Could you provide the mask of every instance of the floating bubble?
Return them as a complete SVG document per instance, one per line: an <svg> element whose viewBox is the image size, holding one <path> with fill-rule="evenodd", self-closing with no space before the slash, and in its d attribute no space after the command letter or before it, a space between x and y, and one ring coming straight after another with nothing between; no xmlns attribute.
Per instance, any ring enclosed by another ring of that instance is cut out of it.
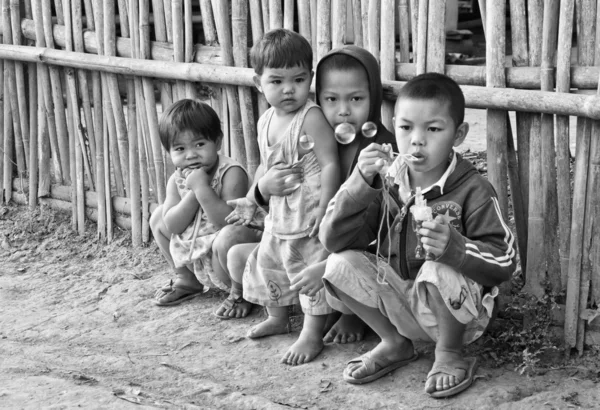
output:
<svg viewBox="0 0 600 410"><path fill-rule="evenodd" d="M365 122L361 128L362 134L367 138L372 138L376 136L377 132L378 131L377 126L374 122L368 121L366 122Z"/></svg>
<svg viewBox="0 0 600 410"><path fill-rule="evenodd" d="M346 123L342 123L335 127L335 137L338 143L346 145L350 143L354 140L356 133L356 129L352 124Z"/></svg>
<svg viewBox="0 0 600 410"><path fill-rule="evenodd" d="M313 137L307 134L304 134L300 136L299 141L299 146L304 150L308 151L312 149L314 147L315 143Z"/></svg>

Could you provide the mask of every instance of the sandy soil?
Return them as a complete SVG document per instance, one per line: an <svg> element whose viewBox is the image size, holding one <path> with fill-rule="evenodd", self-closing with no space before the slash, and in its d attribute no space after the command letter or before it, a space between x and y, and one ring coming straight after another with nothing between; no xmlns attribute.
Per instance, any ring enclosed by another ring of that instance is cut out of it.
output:
<svg viewBox="0 0 600 410"><path fill-rule="evenodd" d="M279 358L296 338L301 317L296 315L292 333L254 341L242 337L249 327L263 318L264 313L258 308L246 319L221 321L211 314L226 294L212 290L203 296L177 307L159 308L151 301L155 289L168 281L169 272L155 245L133 250L127 232L118 232L113 242L107 245L99 243L95 237L95 225L89 224L87 235L80 237L70 229L70 216L43 208L32 213L24 207L10 205L0 208L0 381L0 407L13 409L130 408L272 409L285 408L320 409L416 409L445 408L464 409L597 408L600 401L598 352L567 362L555 357L545 365L544 374L531 377L519 375L514 365L497 366L497 361L488 354L480 354L481 364L472 388L455 398L443 400L430 399L421 389L433 358L432 345L419 345L420 360L373 383L362 386L346 385L341 376L346 361L371 349L379 341L374 334L368 334L365 341L347 345L329 345L313 363L296 367L278 364ZM471 349L471 353L482 352L483 341Z"/></svg>

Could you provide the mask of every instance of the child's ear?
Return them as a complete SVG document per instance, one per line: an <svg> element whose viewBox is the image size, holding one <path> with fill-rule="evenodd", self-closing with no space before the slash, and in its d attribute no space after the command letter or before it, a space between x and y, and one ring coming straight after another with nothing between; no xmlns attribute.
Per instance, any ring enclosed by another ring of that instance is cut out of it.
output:
<svg viewBox="0 0 600 410"><path fill-rule="evenodd" d="M223 135L220 135L217 139L215 143L217 151L220 151L222 147L223 137Z"/></svg>
<svg viewBox="0 0 600 410"><path fill-rule="evenodd" d="M262 93L262 88L260 84L260 76L255 74L253 77L253 80L256 87L259 92Z"/></svg>
<svg viewBox="0 0 600 410"><path fill-rule="evenodd" d="M469 129L469 124L465 122L464 122L458 126L455 135L453 147L458 147L465 139L468 133Z"/></svg>

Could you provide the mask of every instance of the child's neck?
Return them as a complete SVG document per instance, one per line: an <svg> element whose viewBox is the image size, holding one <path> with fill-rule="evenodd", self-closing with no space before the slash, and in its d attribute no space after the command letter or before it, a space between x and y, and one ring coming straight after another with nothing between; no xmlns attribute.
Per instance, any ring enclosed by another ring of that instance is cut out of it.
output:
<svg viewBox="0 0 600 410"><path fill-rule="evenodd" d="M275 108L274 113L268 126L268 141L270 146L276 143L283 137L284 133L287 129L292 121L298 110L291 112L286 112L282 110Z"/></svg>

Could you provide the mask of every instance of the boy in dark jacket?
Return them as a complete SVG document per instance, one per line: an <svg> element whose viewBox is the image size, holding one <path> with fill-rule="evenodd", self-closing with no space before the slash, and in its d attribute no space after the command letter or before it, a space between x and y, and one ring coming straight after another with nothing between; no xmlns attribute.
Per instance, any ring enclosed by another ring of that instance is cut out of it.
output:
<svg viewBox="0 0 600 410"><path fill-rule="evenodd" d="M333 306L341 304L358 316L380 336L381 342L370 352L349 362L343 378L350 383L362 384L375 380L417 358L412 340L435 341L435 362L427 378L425 391L434 397L446 397L463 391L472 383L477 358L463 358L462 346L479 338L490 321L499 284L509 279L516 266L516 254L514 237L502 217L495 192L491 184L453 149L465 139L469 126L464 120L464 97L458 85L446 75L430 73L415 77L403 87L396 102L394 124L399 156L391 158L388 147L373 143L360 153L356 169L329 204L319 235L326 248L333 253L328 260L324 280L328 302ZM422 193L434 217L416 225L410 212L418 190ZM374 240L377 245L377 256L366 251ZM388 171L383 169L393 160Z"/></svg>

